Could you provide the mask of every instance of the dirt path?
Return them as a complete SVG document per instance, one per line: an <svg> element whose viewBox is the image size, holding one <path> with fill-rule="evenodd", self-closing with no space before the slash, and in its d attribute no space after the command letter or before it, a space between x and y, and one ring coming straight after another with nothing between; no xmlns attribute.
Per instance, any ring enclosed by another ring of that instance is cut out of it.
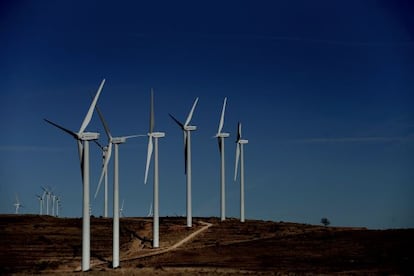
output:
<svg viewBox="0 0 414 276"><path fill-rule="evenodd" d="M153 251L139 256L133 257L124 258L120 259L120 262L130 261L137 260L143 258L157 255L164 254L171 251L176 249L189 241L208 229L208 228L212 226L213 224L201 221L199 221L199 223L204 225L203 227L192 233L183 239L171 246L166 248L156 249ZM108 264L108 262L95 262L95 264L92 260L91 264L91 268L106 264ZM81 271L79 266L77 271Z"/></svg>
<svg viewBox="0 0 414 276"><path fill-rule="evenodd" d="M121 259L121 263L123 261L128 261L135 260L151 256L163 254L171 251L181 246L206 230L213 225L213 224L201 221L199 221L199 223L204 225L203 227L196 231L192 233L191 234L175 244L169 247L145 254L138 257L131 258L125 259Z"/></svg>

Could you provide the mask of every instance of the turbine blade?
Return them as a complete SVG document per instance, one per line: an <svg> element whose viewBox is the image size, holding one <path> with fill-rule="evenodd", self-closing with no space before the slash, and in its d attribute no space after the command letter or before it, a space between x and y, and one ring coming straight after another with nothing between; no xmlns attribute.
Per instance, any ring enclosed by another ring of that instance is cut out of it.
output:
<svg viewBox="0 0 414 276"><path fill-rule="evenodd" d="M144 184L148 183L147 182L149 168L151 160L153 148L153 145L152 136L149 136L148 147L147 154L147 158L145 174Z"/></svg>
<svg viewBox="0 0 414 276"><path fill-rule="evenodd" d="M222 129L224 125L224 117L226 105L227 99L227 97L224 99L223 106L222 110L219 124L218 133L221 133Z"/></svg>
<svg viewBox="0 0 414 276"><path fill-rule="evenodd" d="M197 97L194 102L191 110L190 113L189 113L184 125L187 126L188 126L192 118L193 114L193 113L198 102L198 99L200 98Z"/></svg>
<svg viewBox="0 0 414 276"><path fill-rule="evenodd" d="M153 216L152 215L152 202L151 202L149 210L147 217Z"/></svg>
<svg viewBox="0 0 414 276"><path fill-rule="evenodd" d="M188 160L187 160L188 144L188 136L185 130L184 132L184 152L185 168L185 175L187 175L187 164Z"/></svg>
<svg viewBox="0 0 414 276"><path fill-rule="evenodd" d="M129 138L143 137L148 136L146 135L138 134L136 135L131 135L122 137L120 138L131 139Z"/></svg>
<svg viewBox="0 0 414 276"><path fill-rule="evenodd" d="M99 146L103 151L104 149L104 147L96 140L92 140L97 146L98 144L98 148Z"/></svg>
<svg viewBox="0 0 414 276"><path fill-rule="evenodd" d="M79 133L79 134L83 133L86 128L91 120L92 118L93 112L95 108L97 102L101 92L103 88L104 82L105 84L105 79L103 79L93 100L85 117L80 128Z"/></svg>
<svg viewBox="0 0 414 276"><path fill-rule="evenodd" d="M235 167L234 180L235 182L237 178L238 168L238 164L240 157L240 145L241 144L237 143L236 148L236 154Z"/></svg>
<svg viewBox="0 0 414 276"><path fill-rule="evenodd" d="M81 141L78 140L78 148L80 151L79 155L80 159L81 172L82 180L82 185L85 185L84 180L83 163L85 162L84 157L85 159L85 152L84 154L85 148L81 142ZM50 196L50 191L49 194Z"/></svg>
<svg viewBox="0 0 414 276"><path fill-rule="evenodd" d="M95 200L96 198L98 193L100 189L101 184L103 180L104 176L107 171L108 165L111 157L112 147L112 143L109 143L107 153L105 156L104 165L101 174L96 191L94 197Z"/></svg>
<svg viewBox="0 0 414 276"><path fill-rule="evenodd" d="M123 211L124 201L123 199L121 206L121 211Z"/></svg>
<svg viewBox="0 0 414 276"><path fill-rule="evenodd" d="M240 121L238 124L237 140L238 142L241 138L242 134L242 127Z"/></svg>
<svg viewBox="0 0 414 276"><path fill-rule="evenodd" d="M151 88L151 92L150 107L150 118L149 133L152 133L154 129L155 122L154 113L154 92L153 88Z"/></svg>
<svg viewBox="0 0 414 276"><path fill-rule="evenodd" d="M78 139L78 134L57 124L47 119L44 119L46 122L62 130L70 135L76 139Z"/></svg>
<svg viewBox="0 0 414 276"><path fill-rule="evenodd" d="M83 146L82 141L79 140L77 141L78 145L78 150L80 161L80 165L82 180L82 184L83 182L83 161L84 163L83 156Z"/></svg>
<svg viewBox="0 0 414 276"><path fill-rule="evenodd" d="M102 113L99 108L97 104L95 107L95 108L102 123L104 127L106 134L108 138L109 141L112 137L112 135L111 135L109 127L104 118Z"/></svg>
<svg viewBox="0 0 414 276"><path fill-rule="evenodd" d="M177 119L171 114L169 112L169 116L178 124L176 125L179 125L181 129L184 129L184 125Z"/></svg>

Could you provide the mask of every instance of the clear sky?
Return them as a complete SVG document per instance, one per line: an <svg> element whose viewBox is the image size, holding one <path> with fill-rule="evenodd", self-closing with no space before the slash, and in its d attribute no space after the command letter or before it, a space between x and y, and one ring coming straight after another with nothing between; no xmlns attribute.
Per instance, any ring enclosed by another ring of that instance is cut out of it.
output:
<svg viewBox="0 0 414 276"><path fill-rule="evenodd" d="M228 97L224 130L231 133L226 145L227 215L239 217L239 185L233 182L236 128L238 120L243 123L243 135L250 143L245 147L246 179L246 218L319 224L321 217L328 217L333 225L378 228L414 227L414 25L413 8L408 1L298 1L79 1L1 1L0 13L0 213L14 213L14 198L17 193L25 207L21 212L38 213L38 202L34 194L41 194L41 185L50 185L62 199L62 215L72 217L81 217L82 184L76 142L69 136L44 122L44 117L77 131L102 78L107 80L98 103L114 135L147 134L148 128L150 87L155 89L155 130L166 131L166 137L160 140L160 215L185 215L185 183L182 132L169 117L168 112L184 120L195 98L200 98L192 120L198 129L192 136L193 168L193 215L198 216L219 216L219 151L215 140L223 98ZM146 156L147 138L138 138L120 146L120 199L125 201L124 213L128 216L143 216L147 214L152 198L152 175L147 185L143 184ZM101 167L101 151L91 143L91 192L96 189ZM96 113L87 130L100 132L103 144L107 140ZM102 215L102 190L92 207L95 215ZM109 178L112 186L112 161Z"/></svg>

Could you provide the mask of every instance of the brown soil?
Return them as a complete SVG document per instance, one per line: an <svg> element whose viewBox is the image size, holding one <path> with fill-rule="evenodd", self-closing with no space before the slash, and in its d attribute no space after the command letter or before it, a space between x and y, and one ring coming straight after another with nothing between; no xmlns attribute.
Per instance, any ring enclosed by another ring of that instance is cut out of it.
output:
<svg viewBox="0 0 414 276"><path fill-rule="evenodd" d="M358 228L325 227L291 223L248 220L244 224L232 218L222 222L215 218L194 218L194 228L188 229L185 225L185 218L160 218L160 249L151 249L152 220L147 218L122 218L120 224L121 269L111 270L112 248L112 219L91 218L91 256L92 268L89 274L153 275L151 274L168 275L196 274L200 275L275 274L350 274L354 275L381 274L414 275L414 270L410 264L414 262L414 229L382 230L370 230ZM0 215L0 274L53 273L63 273L69 275L80 269L81 257L81 219L63 218L55 218L48 216L24 215ZM212 223L211 227L197 235L193 239L170 251L166 250L192 233L205 226L201 221ZM161 254L151 256L155 251Z"/></svg>

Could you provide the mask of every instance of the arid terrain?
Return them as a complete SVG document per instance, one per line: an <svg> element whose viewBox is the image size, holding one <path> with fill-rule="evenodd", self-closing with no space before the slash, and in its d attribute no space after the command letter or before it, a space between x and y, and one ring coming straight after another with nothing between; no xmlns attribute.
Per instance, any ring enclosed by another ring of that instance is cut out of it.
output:
<svg viewBox="0 0 414 276"><path fill-rule="evenodd" d="M201 275L312 274L375 275L379 274L414 275L414 229L380 230L369 230L361 228L328 227L281 222L251 220L241 223L235 219L229 219L223 222L216 218L194 218L194 228L188 229L185 225L185 218L179 217L160 218L160 249L151 249L152 220L148 218L121 218L120 226L121 268L115 270L111 269L112 249L112 219L91 218L91 270L87 273L92 275L109 274L136 275L173 275L192 274ZM36 273L57 273L71 275L80 270L81 256L81 228L82 220L78 218L56 218L48 216L26 215L0 215L0 275ZM182 240L194 233L189 240Z"/></svg>

